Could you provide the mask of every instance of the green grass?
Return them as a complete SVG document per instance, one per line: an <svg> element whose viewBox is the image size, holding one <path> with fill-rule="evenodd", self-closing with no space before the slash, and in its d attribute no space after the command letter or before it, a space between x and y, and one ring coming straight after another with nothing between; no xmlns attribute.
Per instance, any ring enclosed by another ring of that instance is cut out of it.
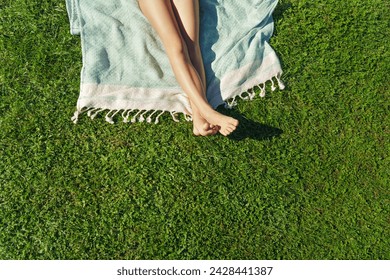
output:
<svg viewBox="0 0 390 280"><path fill-rule="evenodd" d="M129 125L118 121L113 125L107 124L102 116L93 121L83 116L76 126L70 120L77 100L81 65L80 38L69 35L69 26L64 1L44 0L3 0L0 5L0 157L0 259L390 259L389 125L390 45L390 3L386 0L282 0L275 12L275 35L270 42L282 59L286 88L250 102L240 101L233 114L239 117L242 124L238 132L230 138L218 137L200 138L191 136L191 123L175 123L166 115L158 126L140 123Z"/></svg>

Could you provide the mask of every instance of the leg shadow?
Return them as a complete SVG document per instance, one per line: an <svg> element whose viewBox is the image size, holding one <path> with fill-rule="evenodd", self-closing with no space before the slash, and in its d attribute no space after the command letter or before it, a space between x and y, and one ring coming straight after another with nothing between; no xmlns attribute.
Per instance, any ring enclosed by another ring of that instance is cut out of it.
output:
<svg viewBox="0 0 390 280"><path fill-rule="evenodd" d="M280 136L283 132L283 130L253 121L248 119L243 115L239 113L233 109L228 110L223 108L219 106L218 111L226 115L233 117L239 121L239 125L235 131L230 135L229 134L228 138L235 141L239 141L244 140L248 138L260 141L263 140L268 140Z"/></svg>

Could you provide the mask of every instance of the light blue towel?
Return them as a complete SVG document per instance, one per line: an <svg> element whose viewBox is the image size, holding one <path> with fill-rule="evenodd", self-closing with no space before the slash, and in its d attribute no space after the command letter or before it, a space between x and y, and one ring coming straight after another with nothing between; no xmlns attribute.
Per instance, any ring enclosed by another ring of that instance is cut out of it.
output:
<svg viewBox="0 0 390 280"><path fill-rule="evenodd" d="M81 73L80 93L75 114L72 120L76 123L80 114L86 112L92 119L101 111L107 111L106 120L112 123L114 115L121 113L124 122L147 121L157 123L160 115L168 110L176 121L176 113L183 113L188 120L191 112L188 98L177 83L160 39L140 10L137 0L66 0L72 35L81 35L83 66ZM272 12L277 4L278 0L200 0L200 41L207 82L207 98L214 109L220 105L234 106L236 98L250 99L254 98L254 93L247 90L259 85L260 89L260 96L264 96L265 92L264 82L272 81L272 89L276 80L280 88L284 87L280 79L282 72L279 60L268 42L273 32Z"/></svg>

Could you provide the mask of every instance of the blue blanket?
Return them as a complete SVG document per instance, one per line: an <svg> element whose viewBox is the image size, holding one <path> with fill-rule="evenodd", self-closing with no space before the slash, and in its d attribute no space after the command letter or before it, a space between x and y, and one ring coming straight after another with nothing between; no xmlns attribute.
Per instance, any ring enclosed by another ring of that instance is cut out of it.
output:
<svg viewBox="0 0 390 280"><path fill-rule="evenodd" d="M71 34L81 36L83 63L81 78L80 93L75 114L72 119L76 123L81 113L85 112L93 119L100 111L106 111L106 121L113 122L114 115L121 113L124 122L137 121L157 122L161 113L170 112L175 121L177 113L183 113L188 120L191 112L188 98L177 83L165 52L158 36L140 10L137 0L66 0L70 24ZM278 0L242 0L238 1L216 0L200 0L200 41L207 82L207 97L211 105L215 108L223 104L229 107L234 106L236 98L250 99L254 98L254 91L247 91L256 86L260 87L260 97L265 95L265 81L271 81L273 90L277 81L280 88L284 87L280 79L282 72L279 59L268 43L273 31L272 13Z"/></svg>

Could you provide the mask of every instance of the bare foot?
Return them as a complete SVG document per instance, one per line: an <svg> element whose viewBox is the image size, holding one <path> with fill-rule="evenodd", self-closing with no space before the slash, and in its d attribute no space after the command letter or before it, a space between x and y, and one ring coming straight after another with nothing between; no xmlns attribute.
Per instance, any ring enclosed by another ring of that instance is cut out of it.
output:
<svg viewBox="0 0 390 280"><path fill-rule="evenodd" d="M226 116L212 109L207 109L207 111L203 114L202 115L206 121L215 126L219 128L219 131L222 135L227 136L233 132L237 127L239 123L238 120L235 119L231 117Z"/></svg>
<svg viewBox="0 0 390 280"><path fill-rule="evenodd" d="M204 119L200 114L198 109L193 105L192 108L193 112L192 116L193 122L193 131L194 135L199 136L207 136L214 135L218 132L219 128L220 127L211 124Z"/></svg>
<svg viewBox="0 0 390 280"><path fill-rule="evenodd" d="M204 119L205 123L204 122L203 127L201 126L196 127L195 121L194 124L193 132L195 136L206 136L215 135L219 130L220 129L216 126L211 125L206 121ZM202 123L202 121L198 122L201 123ZM200 129L197 128L200 127Z"/></svg>

